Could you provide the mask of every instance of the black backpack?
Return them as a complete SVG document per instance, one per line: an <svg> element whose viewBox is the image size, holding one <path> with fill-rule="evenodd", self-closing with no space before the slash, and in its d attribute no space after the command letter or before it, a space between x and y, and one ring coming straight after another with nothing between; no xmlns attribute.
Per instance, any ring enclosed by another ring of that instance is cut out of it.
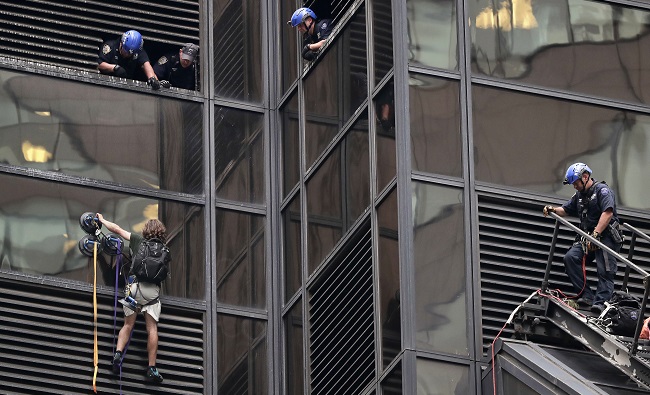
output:
<svg viewBox="0 0 650 395"><path fill-rule="evenodd" d="M132 263L133 263L130 274L135 275L139 281L144 282L159 284L167 278L169 273L169 264L171 260L171 255L169 249L160 239L152 238L153 239L143 240L133 258Z"/></svg>
<svg viewBox="0 0 650 395"><path fill-rule="evenodd" d="M609 302L610 306L605 318L607 322L607 331L616 335L631 337L635 335L636 326L640 316L640 300L634 296L621 291L615 291Z"/></svg>

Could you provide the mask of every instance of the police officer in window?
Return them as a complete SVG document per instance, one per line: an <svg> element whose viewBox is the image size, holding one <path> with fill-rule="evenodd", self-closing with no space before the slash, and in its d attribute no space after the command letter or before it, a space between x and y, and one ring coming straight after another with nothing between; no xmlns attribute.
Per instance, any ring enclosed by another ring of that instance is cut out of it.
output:
<svg viewBox="0 0 650 395"><path fill-rule="evenodd" d="M315 59L318 51L325 43L332 31L332 21L329 19L318 20L315 13L311 9L303 7L296 10L293 14L290 21L286 22L303 34L303 42L302 57L310 62Z"/></svg>
<svg viewBox="0 0 650 395"><path fill-rule="evenodd" d="M567 168L564 185L572 184L576 192L571 199L560 207L555 207L548 205L543 208L544 217L552 212L562 217L568 215L580 217L580 229L584 231L614 251L619 252L622 245L623 239L619 224L614 193L605 182L598 182L591 177L592 171L585 163L576 163ZM614 289L614 281L617 270L617 262L614 256L605 252L596 245L588 240L577 239L564 257L565 270L575 290L581 298L577 300L579 304L591 305L591 312L599 314L604 310L604 303L612 297ZM583 258L586 264L596 261L598 281L595 295L586 282L586 276L583 265Z"/></svg>
<svg viewBox="0 0 650 395"><path fill-rule="evenodd" d="M139 32L135 30L130 30L121 35L121 39L113 40L108 40L104 42L100 49L98 59L98 70L103 74L111 75L122 78L136 79L136 75L139 66L147 77L147 82L153 90L159 90L160 84L151 65L147 54L143 47L144 40Z"/></svg>
<svg viewBox="0 0 650 395"><path fill-rule="evenodd" d="M198 53L199 47L192 43L187 43L177 52L170 52L160 57L153 67L155 73L160 82L162 87L167 88L171 86L184 89L192 90L196 90L196 75L197 69L195 60Z"/></svg>

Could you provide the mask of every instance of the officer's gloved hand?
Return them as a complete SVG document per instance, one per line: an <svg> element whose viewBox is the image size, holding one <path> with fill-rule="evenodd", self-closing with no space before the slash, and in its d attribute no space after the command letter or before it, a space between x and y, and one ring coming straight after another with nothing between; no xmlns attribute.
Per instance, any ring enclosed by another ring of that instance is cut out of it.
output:
<svg viewBox="0 0 650 395"><path fill-rule="evenodd" d="M154 77L150 77L147 82L147 84L151 86L152 90L159 90L161 86L160 82Z"/></svg>
<svg viewBox="0 0 650 395"><path fill-rule="evenodd" d="M555 213L555 209L554 207L550 205L545 205L543 209L543 214L545 217L549 215L549 213Z"/></svg>
<svg viewBox="0 0 650 395"><path fill-rule="evenodd" d="M113 69L113 75L117 77L124 78L128 77L127 76L127 73L125 69L122 67L118 65L115 65Z"/></svg>
<svg viewBox="0 0 650 395"><path fill-rule="evenodd" d="M302 52L302 57L307 60L309 61L313 61L316 57L316 53L310 50L309 48L309 44L308 44L304 46Z"/></svg>
<svg viewBox="0 0 650 395"><path fill-rule="evenodd" d="M587 241L587 250L588 252L592 252L598 250L600 247L590 241ZM590 236L591 236L599 241L601 240L601 236L598 232L594 231Z"/></svg>
<svg viewBox="0 0 650 395"><path fill-rule="evenodd" d="M167 89L171 87L171 83L169 81L165 80L159 80L160 86Z"/></svg>

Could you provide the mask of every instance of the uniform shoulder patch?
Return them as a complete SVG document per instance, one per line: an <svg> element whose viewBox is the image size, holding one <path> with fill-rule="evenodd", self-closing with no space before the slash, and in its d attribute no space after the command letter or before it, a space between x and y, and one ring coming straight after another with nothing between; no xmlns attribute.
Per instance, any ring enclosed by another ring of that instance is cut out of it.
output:
<svg viewBox="0 0 650 395"><path fill-rule="evenodd" d="M161 56L163 57L159 58L158 63L159 65L163 65L168 62L168 60L166 56Z"/></svg>
<svg viewBox="0 0 650 395"><path fill-rule="evenodd" d="M108 44L104 44L102 49L102 53L105 55L109 53L110 53L111 49L111 48Z"/></svg>
<svg viewBox="0 0 650 395"><path fill-rule="evenodd" d="M609 189L606 187L605 187L601 189L601 194L604 195L608 195L609 193Z"/></svg>
<svg viewBox="0 0 650 395"><path fill-rule="evenodd" d="M321 25L322 30L323 29L326 29L327 27L327 22L323 22Z"/></svg>

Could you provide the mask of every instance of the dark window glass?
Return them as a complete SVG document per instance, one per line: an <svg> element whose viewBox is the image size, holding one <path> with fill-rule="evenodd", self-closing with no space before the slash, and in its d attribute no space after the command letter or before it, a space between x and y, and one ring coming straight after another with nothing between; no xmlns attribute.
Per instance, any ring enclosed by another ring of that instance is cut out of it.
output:
<svg viewBox="0 0 650 395"><path fill-rule="evenodd" d="M217 107L215 115L215 140L216 193L219 198L255 203L263 203L265 199L265 191L264 178L265 174L264 155L264 118L261 114L221 107Z"/></svg>
<svg viewBox="0 0 650 395"><path fill-rule="evenodd" d="M280 70L282 82L282 92L286 92L290 86L294 83L297 77L297 59L299 52L297 45L298 37L298 33L296 28L292 28L290 24L286 22L290 20L293 13L298 7L295 0L280 0L280 11L279 20L281 44Z"/></svg>
<svg viewBox="0 0 650 395"><path fill-rule="evenodd" d="M331 250L337 242L369 205L369 151L366 119L362 121L348 133L342 142L333 151L307 183L308 229L308 247L307 249L309 269L310 274Z"/></svg>
<svg viewBox="0 0 650 395"><path fill-rule="evenodd" d="M465 237L463 221L463 189L413 182L412 187L412 200L414 220L413 236L416 290L416 340L418 349L443 352L468 356L466 290Z"/></svg>
<svg viewBox="0 0 650 395"><path fill-rule="evenodd" d="M59 277L64 279L93 282L93 260L82 254L78 248L80 240L87 234L80 227L80 217L87 212L100 212L108 219L130 232L141 232L145 222L152 218L159 218L167 227L168 242L172 255L171 271L172 275L165 283L162 293L172 296L197 299L205 299L204 217L203 209L199 206L117 193L1 173L0 182L2 189L0 196L0 270ZM97 283L109 287L115 287L115 271L109 267L115 264L115 258L100 253L98 262Z"/></svg>
<svg viewBox="0 0 650 395"><path fill-rule="evenodd" d="M473 71L485 75L633 102L650 103L650 58L646 57L650 27L650 12L602 2L579 0L534 0L518 3L516 8L509 2L496 2L489 0L469 0L469 5L472 46L471 57Z"/></svg>
<svg viewBox="0 0 650 395"><path fill-rule="evenodd" d="M298 395L304 393L304 378L303 351L303 335L302 302L301 300L295 304L284 318L285 329L286 359L286 386L288 395Z"/></svg>
<svg viewBox="0 0 650 395"><path fill-rule="evenodd" d="M396 152L395 129L395 114L394 91L393 83L391 80L375 97L374 101L375 111L376 148L377 168L377 175L376 179L378 191L381 191L396 175Z"/></svg>
<svg viewBox="0 0 650 395"><path fill-rule="evenodd" d="M413 170L459 177L462 176L460 113L459 82L415 74L411 74L409 87L410 97L410 117L412 164Z"/></svg>
<svg viewBox="0 0 650 395"><path fill-rule="evenodd" d="M570 186L564 186L562 182L569 165L576 162L585 162L592 169L597 180L605 180L615 190L618 205L642 210L650 210L650 203L645 194L646 186L650 184L650 174L646 170L650 165L650 116L631 112L496 89L473 86L473 121L475 152L475 172L477 180L486 182L570 197L576 191Z"/></svg>
<svg viewBox="0 0 650 395"><path fill-rule="evenodd" d="M386 378L382 381L381 386L381 395L403 395L402 386L402 363L398 362Z"/></svg>
<svg viewBox="0 0 650 395"><path fill-rule="evenodd" d="M375 75L375 83L379 82L390 70L393 65L393 46L392 15L391 0L372 0L373 18L374 59Z"/></svg>
<svg viewBox="0 0 650 395"><path fill-rule="evenodd" d="M266 332L267 322L246 318L235 317L223 314L217 314L217 380L218 394L237 394L244 393L264 395L268 393L268 372Z"/></svg>
<svg viewBox="0 0 650 395"><path fill-rule="evenodd" d="M283 169L282 173L284 190L284 196L298 183L300 176L300 150L299 127L298 98L295 94L281 110L282 128L282 165Z"/></svg>
<svg viewBox="0 0 650 395"><path fill-rule="evenodd" d="M217 210L216 221L217 226L215 245L217 257L216 265L217 283L217 298L219 302L239 306L258 308L266 308L266 277L264 228L265 220L262 216L226 210Z"/></svg>
<svg viewBox="0 0 650 395"><path fill-rule="evenodd" d="M407 5L409 58L411 63L445 69L458 70L458 65L456 0L406 0Z"/></svg>
<svg viewBox="0 0 650 395"><path fill-rule="evenodd" d="M417 379L418 393L431 394L437 393L444 394L469 394L474 391L470 388L470 374L468 366L418 358L416 363L417 369Z"/></svg>
<svg viewBox="0 0 650 395"><path fill-rule="evenodd" d="M261 102L263 93L262 78L263 50L262 22L260 14L260 0L240 0L236 1L224 0L213 0L214 26L214 58L215 92L218 96L252 102Z"/></svg>
<svg viewBox="0 0 650 395"><path fill-rule="evenodd" d="M302 284L301 255L301 222L300 199L300 194L298 194L283 212L284 248L285 276L285 302L289 300Z"/></svg>
<svg viewBox="0 0 650 395"><path fill-rule="evenodd" d="M202 104L170 99L36 75L0 70L0 100L3 104L0 113L0 163L58 172L69 175L131 185L136 187L162 189L187 193L203 193Z"/></svg>
<svg viewBox="0 0 650 395"><path fill-rule="evenodd" d="M395 188L381 204L377 211L379 231L379 242L378 247L380 310L382 359L384 368L396 357L401 350L401 344L400 285L398 233L398 213L396 188Z"/></svg>
<svg viewBox="0 0 650 395"><path fill-rule="evenodd" d="M367 53L366 49L364 8L362 7L352 19L335 41L329 43L329 48L319 56L318 64L305 80L305 93L306 129L305 134L307 165L309 167L337 133L350 118L367 97L367 72L366 67Z"/></svg>

